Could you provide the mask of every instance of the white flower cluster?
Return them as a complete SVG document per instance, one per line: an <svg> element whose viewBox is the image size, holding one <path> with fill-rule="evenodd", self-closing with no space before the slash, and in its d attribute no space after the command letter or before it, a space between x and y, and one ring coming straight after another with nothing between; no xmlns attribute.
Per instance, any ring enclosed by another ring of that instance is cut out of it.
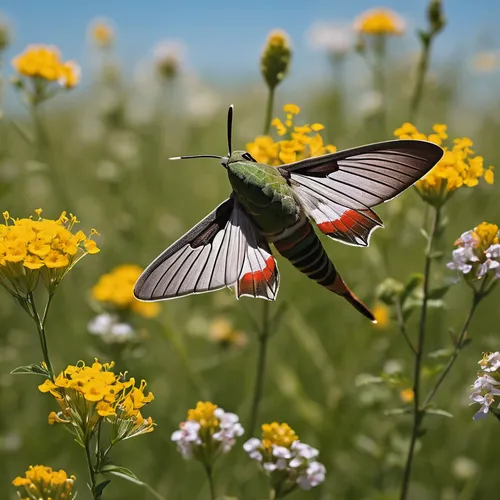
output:
<svg viewBox="0 0 500 500"><path fill-rule="evenodd" d="M219 423L215 433L204 433L201 424L195 420L187 420L180 424L180 429L174 432L171 437L172 441L176 443L178 450L185 459L191 458L196 455L197 448L204 444L204 440L208 439L216 441L216 446L212 445L212 449L225 453L229 452L236 442L236 438L242 436L245 431L239 421L239 417L235 413L226 412L221 408L214 409L214 416L218 419Z"/></svg>
<svg viewBox="0 0 500 500"><path fill-rule="evenodd" d="M453 251L453 260L447 264L448 269L457 270L467 275L476 266L476 278L481 278L491 270L494 271L494 277L500 280L500 244L496 243L491 245L485 250L480 249L478 240L474 230L463 233L458 241L460 246Z"/></svg>
<svg viewBox="0 0 500 500"><path fill-rule="evenodd" d="M117 315L106 313L98 315L89 322L87 326L89 333L100 336L107 344L120 344L132 341L137 340L137 336L132 326L124 322L120 322L119 318Z"/></svg>
<svg viewBox="0 0 500 500"><path fill-rule="evenodd" d="M478 376L472 387L472 392L470 397L472 404L479 403L481 406L472 419L476 420L486 418L491 407L495 409L500 408L500 404L493 407L495 400L495 396L500 396L500 372L498 372L500 365L500 351L492 353L486 353L480 362L481 370L478 374Z"/></svg>
<svg viewBox="0 0 500 500"><path fill-rule="evenodd" d="M252 459L260 462L264 470L270 475L277 471L281 476L284 470L288 475L287 479L296 483L302 490L308 490L320 484L324 481L326 472L325 466L316 460L319 454L318 450L297 440L293 442L289 448L273 444L270 452L264 448L261 440L256 438L251 438L243 445L244 449Z"/></svg>

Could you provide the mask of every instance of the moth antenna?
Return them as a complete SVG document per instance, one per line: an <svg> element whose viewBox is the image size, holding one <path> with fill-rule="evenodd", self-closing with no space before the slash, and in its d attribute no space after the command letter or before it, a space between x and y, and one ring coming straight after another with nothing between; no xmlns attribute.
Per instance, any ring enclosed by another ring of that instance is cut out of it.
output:
<svg viewBox="0 0 500 500"><path fill-rule="evenodd" d="M234 109L234 105L232 104L231 104L228 111L227 127L228 149L228 157L230 157L232 153L232 125Z"/></svg>
<svg viewBox="0 0 500 500"><path fill-rule="evenodd" d="M187 156L182 156L174 157L170 157L169 160L182 160L186 159L203 158L212 158L221 159L224 157L217 155L191 155Z"/></svg>

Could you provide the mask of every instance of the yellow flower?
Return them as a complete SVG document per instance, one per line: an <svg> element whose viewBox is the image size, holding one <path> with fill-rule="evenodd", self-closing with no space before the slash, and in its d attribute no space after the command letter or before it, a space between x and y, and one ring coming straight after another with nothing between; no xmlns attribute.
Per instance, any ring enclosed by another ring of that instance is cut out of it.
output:
<svg viewBox="0 0 500 500"><path fill-rule="evenodd" d="M355 20L354 27L358 33L368 35L402 35L405 30L406 24L403 18L393 11L386 8L374 8L363 13Z"/></svg>
<svg viewBox="0 0 500 500"><path fill-rule="evenodd" d="M187 420L194 420L200 423L201 428L209 428L216 429L219 425L219 420L214 416L214 412L218 406L210 402L203 402L199 401L197 404L195 409L188 410Z"/></svg>
<svg viewBox="0 0 500 500"><path fill-rule="evenodd" d="M284 139L276 141L271 136L259 136L252 142L246 145L247 150L258 162L274 166L278 166L314 156L320 156L327 153L332 153L336 151L336 146L329 144L325 146L323 138L320 133L325 127L319 123L300 125L294 125L294 117L300 113L300 108L294 104L287 104L283 107L285 114L285 123L277 117L272 120L271 125L276 130L276 134Z"/></svg>
<svg viewBox="0 0 500 500"><path fill-rule="evenodd" d="M58 82L62 86L66 88L72 88L78 84L80 79L80 69L76 62L72 61L63 62L60 52L55 46L41 45L29 45L24 52L14 58L12 62L13 66L20 76L30 78L38 78L47 83Z"/></svg>
<svg viewBox="0 0 500 500"><path fill-rule="evenodd" d="M385 328L389 324L390 320L390 310L387 306L380 302L375 305L373 309L373 314L375 317L377 327L381 328Z"/></svg>
<svg viewBox="0 0 500 500"><path fill-rule="evenodd" d="M242 347L246 344L247 340L245 333L235 330L230 322L224 318L217 318L212 323L209 330L209 335L212 340L224 347L234 346L235 347Z"/></svg>
<svg viewBox="0 0 500 500"><path fill-rule="evenodd" d="M285 78L289 68L291 57L291 49L287 34L281 30L274 30L269 34L268 39L261 56L261 72L264 79L270 89L274 90L279 83Z"/></svg>
<svg viewBox="0 0 500 500"><path fill-rule="evenodd" d="M394 135L400 139L427 140L441 146L445 152L443 157L427 175L416 183L416 188L423 199L434 206L442 205L458 189L465 186L472 187L478 185L481 177L489 184L493 184L494 180L493 167L483 168L483 157L474 155L472 139L466 137L456 138L452 141L449 141L446 124L434 124L432 133L427 136L417 130L413 124L405 123L394 131Z"/></svg>
<svg viewBox="0 0 500 500"><path fill-rule="evenodd" d="M106 20L98 19L93 22L90 27L90 36L97 45L102 48L106 48L110 46L113 42L115 35L114 31L111 25Z"/></svg>
<svg viewBox="0 0 500 500"><path fill-rule="evenodd" d="M30 466L26 472L24 477L16 477L12 482L13 486L19 488L18 493L20 497L25 500L71 500L77 495L73 493L74 484L76 479L75 476L68 476L64 470L54 471L52 468L40 465Z"/></svg>
<svg viewBox="0 0 500 500"><path fill-rule="evenodd" d="M262 430L262 443L263 447L269 450L272 449L273 445L281 446L286 448L290 448L291 444L298 439L298 437L294 430L286 423L273 422L269 424L263 424L261 428Z"/></svg>
<svg viewBox="0 0 500 500"><path fill-rule="evenodd" d="M159 314L159 305L156 303L147 303L138 301L133 294L134 285L144 269L136 265L127 264L116 267L109 273L102 275L92 290L92 295L94 299L118 310L130 310L145 317L153 317Z"/></svg>
<svg viewBox="0 0 500 500"><path fill-rule="evenodd" d="M154 399L152 392L145 395L146 383L143 379L138 387L134 378L126 379L126 374L117 374L112 371L114 363L101 364L96 360L90 367L81 362L76 365L69 365L65 370L55 377L54 381L47 379L37 388L43 393L50 393L56 400L60 407L59 413L51 412L49 416L49 424L57 423L68 424L69 428L78 436L92 431L103 420L113 426L113 442L125 439L153 431L155 424L151 418L144 419L140 410Z"/></svg>
<svg viewBox="0 0 500 500"><path fill-rule="evenodd" d="M65 211L58 220L45 219L41 217L42 210L38 208L35 212L39 218L12 219L8 212L4 212L5 224L0 224L0 284L16 297L24 298L36 289L40 275L51 293L71 268L84 256L88 253L92 253L86 247L91 241L94 246L94 241L90 239L92 234L88 238L80 230L75 236L72 231L74 225L78 222L74 216L67 217Z"/></svg>
<svg viewBox="0 0 500 500"><path fill-rule="evenodd" d="M411 403L414 399L414 392L412 388L407 388L400 391L400 397L403 402L407 403Z"/></svg>

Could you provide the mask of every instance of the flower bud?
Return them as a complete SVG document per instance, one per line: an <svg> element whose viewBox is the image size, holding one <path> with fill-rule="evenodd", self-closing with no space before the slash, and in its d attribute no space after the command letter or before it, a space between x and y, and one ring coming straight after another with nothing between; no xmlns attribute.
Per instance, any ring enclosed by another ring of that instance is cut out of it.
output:
<svg viewBox="0 0 500 500"><path fill-rule="evenodd" d="M261 73L269 88L273 91L277 86L283 80L287 73L290 65L291 55L291 50L288 38L285 32L279 30L271 31L261 57Z"/></svg>
<svg viewBox="0 0 500 500"><path fill-rule="evenodd" d="M427 16L432 33L436 34L443 29L446 24L446 19L444 15L443 8L441 0L431 0L427 12Z"/></svg>
<svg viewBox="0 0 500 500"><path fill-rule="evenodd" d="M404 289L404 285L400 282L391 278L388 278L378 285L376 292L377 297L384 303L387 305L391 305L395 304L398 298L402 293Z"/></svg>

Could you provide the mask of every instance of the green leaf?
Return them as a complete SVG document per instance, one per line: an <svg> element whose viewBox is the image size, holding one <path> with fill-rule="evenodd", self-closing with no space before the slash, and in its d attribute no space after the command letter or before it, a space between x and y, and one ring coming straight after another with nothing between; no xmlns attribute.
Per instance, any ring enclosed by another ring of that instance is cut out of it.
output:
<svg viewBox="0 0 500 500"><path fill-rule="evenodd" d="M427 408L424 413L431 414L447 417L450 418L454 418L454 415L444 410L435 408Z"/></svg>
<svg viewBox="0 0 500 500"><path fill-rule="evenodd" d="M44 368L40 366L35 364L30 364L32 365L21 366L16 368L9 373L14 374L27 374L40 375L49 378L50 375L48 371Z"/></svg>
<svg viewBox="0 0 500 500"><path fill-rule="evenodd" d="M130 470L125 467L113 464L108 464L101 468L100 472L104 474L111 474L122 478L141 486L145 484Z"/></svg>
<svg viewBox="0 0 500 500"><path fill-rule="evenodd" d="M384 415L389 416L394 416L399 415L408 414L412 411L408 408L394 408L396 409L391 409L384 411Z"/></svg>
<svg viewBox="0 0 500 500"><path fill-rule="evenodd" d="M99 500L102 498L102 494L107 485L112 481L108 479L100 483L95 487L94 494L96 499Z"/></svg>
<svg viewBox="0 0 500 500"><path fill-rule="evenodd" d="M437 288L430 291L428 295L429 299L442 299L450 288L452 284L452 283L445 285Z"/></svg>
<svg viewBox="0 0 500 500"><path fill-rule="evenodd" d="M452 349L443 348L430 352L428 355L428 357L436 359L444 358L448 358L450 357L452 353Z"/></svg>
<svg viewBox="0 0 500 500"><path fill-rule="evenodd" d="M405 285L405 287L401 296L401 301L403 305L410 296L422 283L424 279L423 275L420 273L413 273L410 277Z"/></svg>
<svg viewBox="0 0 500 500"><path fill-rule="evenodd" d="M444 252L440 251L433 251L429 256L430 259L440 259L444 256Z"/></svg>
<svg viewBox="0 0 500 500"><path fill-rule="evenodd" d="M444 302L441 300L432 299L427 301L427 307L430 308L441 308L444 306Z"/></svg>
<svg viewBox="0 0 500 500"><path fill-rule="evenodd" d="M359 387L372 384L378 384L384 382L384 378L366 373L361 373L356 377L355 382L355 387Z"/></svg>

